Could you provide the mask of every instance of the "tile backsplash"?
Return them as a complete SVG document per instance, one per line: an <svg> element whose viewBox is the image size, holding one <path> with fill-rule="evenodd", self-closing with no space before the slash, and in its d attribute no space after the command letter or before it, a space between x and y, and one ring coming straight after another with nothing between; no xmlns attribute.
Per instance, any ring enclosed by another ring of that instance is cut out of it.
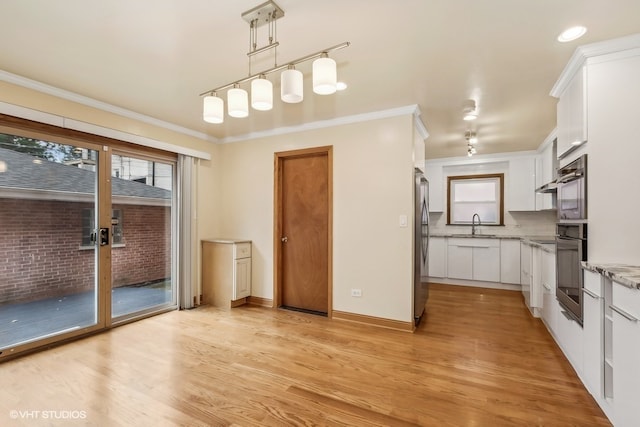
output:
<svg viewBox="0 0 640 427"><path fill-rule="evenodd" d="M512 212L506 211L504 216L505 226L482 225L477 229L479 233L500 235L533 236L551 236L555 235L555 226L557 219L557 213L554 209L547 211L519 212ZM471 226L459 225L446 225L446 213L442 212L431 212L429 216L431 224L430 230L431 234L467 233L471 233Z"/></svg>

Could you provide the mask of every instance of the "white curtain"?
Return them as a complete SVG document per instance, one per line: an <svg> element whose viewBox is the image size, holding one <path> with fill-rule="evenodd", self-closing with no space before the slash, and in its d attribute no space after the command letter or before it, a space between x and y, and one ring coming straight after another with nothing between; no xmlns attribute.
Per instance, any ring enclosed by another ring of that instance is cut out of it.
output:
<svg viewBox="0 0 640 427"><path fill-rule="evenodd" d="M178 296L178 302L181 309L194 308L194 296L198 296L197 287L197 250L196 241L197 223L194 194L197 187L197 170L195 161L193 157L180 154L178 160L178 172L177 176L178 196L178 254L177 258Z"/></svg>

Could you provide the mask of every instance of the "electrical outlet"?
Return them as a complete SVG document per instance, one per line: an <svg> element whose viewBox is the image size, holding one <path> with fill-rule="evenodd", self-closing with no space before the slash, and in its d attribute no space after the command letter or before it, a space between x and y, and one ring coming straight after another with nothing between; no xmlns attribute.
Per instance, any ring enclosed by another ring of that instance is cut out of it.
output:
<svg viewBox="0 0 640 427"><path fill-rule="evenodd" d="M351 296L354 297L362 297L362 291L361 289L357 289L353 288L352 290L351 288Z"/></svg>

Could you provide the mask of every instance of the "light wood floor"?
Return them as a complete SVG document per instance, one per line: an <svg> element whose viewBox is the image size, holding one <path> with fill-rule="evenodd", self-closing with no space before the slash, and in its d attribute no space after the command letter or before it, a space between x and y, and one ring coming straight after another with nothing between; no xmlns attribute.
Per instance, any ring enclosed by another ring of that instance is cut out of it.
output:
<svg viewBox="0 0 640 427"><path fill-rule="evenodd" d="M610 425L540 322L529 315L518 292L442 285L433 285L427 306L428 316L415 334L382 329L300 313L244 306L228 312L202 307L194 310L168 313L121 327L105 333L0 364L0 425L197 426L309 425L542 426L599 426ZM76 420L24 419L26 411L52 411L48 417L73 414L86 417Z"/></svg>

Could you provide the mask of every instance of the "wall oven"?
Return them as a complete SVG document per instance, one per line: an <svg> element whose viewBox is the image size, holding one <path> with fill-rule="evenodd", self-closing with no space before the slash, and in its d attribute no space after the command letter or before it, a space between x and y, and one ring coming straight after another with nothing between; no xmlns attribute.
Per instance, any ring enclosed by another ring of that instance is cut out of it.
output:
<svg viewBox="0 0 640 427"><path fill-rule="evenodd" d="M559 221L568 220L587 220L587 202L586 198L587 192L587 184L586 180L587 166L587 155L585 154L567 165L558 169L557 186L557 209Z"/></svg>
<svg viewBox="0 0 640 427"><path fill-rule="evenodd" d="M560 304L565 310L563 314L575 320L582 326L583 321L583 305L582 301L583 295L583 278L581 266L581 261L587 261L587 224L583 223L557 223L556 245L557 279L556 296Z"/></svg>

